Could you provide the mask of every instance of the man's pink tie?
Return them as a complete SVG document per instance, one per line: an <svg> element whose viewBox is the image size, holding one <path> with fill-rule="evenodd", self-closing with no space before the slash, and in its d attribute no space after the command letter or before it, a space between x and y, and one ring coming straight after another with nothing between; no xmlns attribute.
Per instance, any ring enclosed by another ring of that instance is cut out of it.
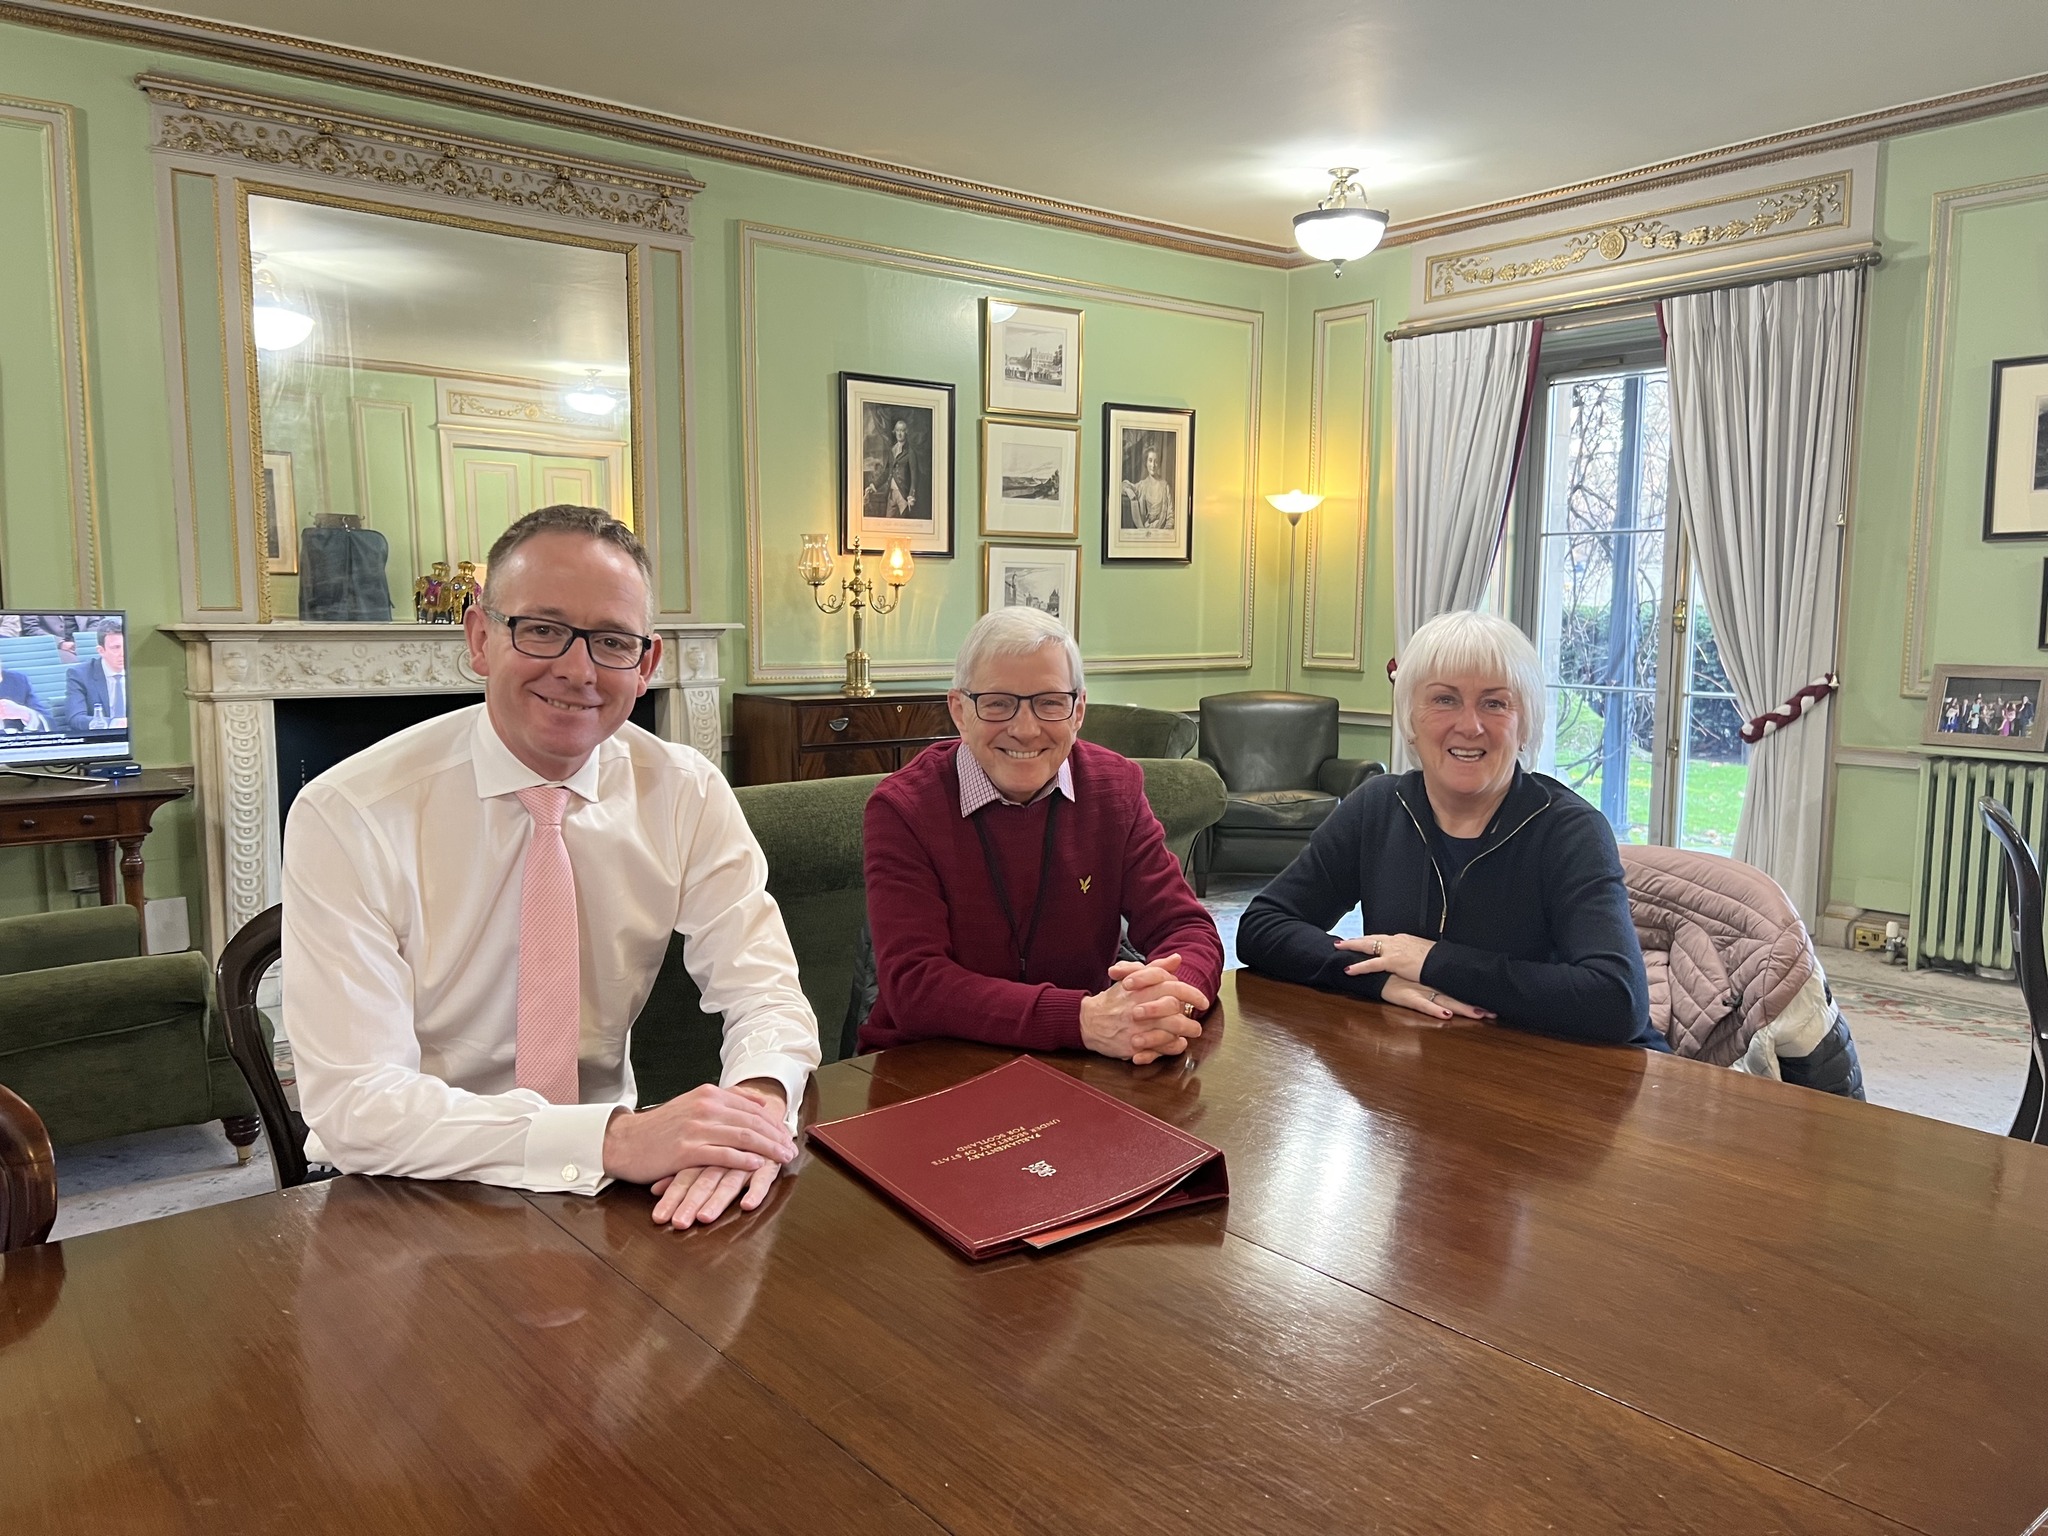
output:
<svg viewBox="0 0 2048 1536"><path fill-rule="evenodd" d="M561 786L539 786L517 791L534 824L523 868L517 991L516 1086L536 1090L554 1104L579 1103L578 1057L580 1040L580 961L574 876L562 832L562 820L570 792Z"/></svg>

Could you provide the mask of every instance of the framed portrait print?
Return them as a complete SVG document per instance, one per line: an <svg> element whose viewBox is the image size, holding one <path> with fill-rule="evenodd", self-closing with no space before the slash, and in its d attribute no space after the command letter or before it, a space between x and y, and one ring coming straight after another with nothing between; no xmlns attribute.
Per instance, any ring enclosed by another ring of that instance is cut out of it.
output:
<svg viewBox="0 0 2048 1536"><path fill-rule="evenodd" d="M1998 665L1969 666L1937 664L1929 693L1922 740L1925 745L1961 750L1990 748L2026 751L2041 751L2048 734L2041 710L2044 687L2048 687L2048 668L2029 668Z"/></svg>
<svg viewBox="0 0 2048 1536"><path fill-rule="evenodd" d="M1984 527L1985 540L2048 539L2048 356L2001 360L1993 363Z"/></svg>
<svg viewBox="0 0 2048 1536"><path fill-rule="evenodd" d="M262 457L262 488L266 517L266 569L271 574L294 575L298 569L298 528L291 456L290 452L263 452Z"/></svg>
<svg viewBox="0 0 2048 1536"><path fill-rule="evenodd" d="M984 536L1078 539L1078 481L1079 427L986 419L982 423L982 494L981 531Z"/></svg>
<svg viewBox="0 0 2048 1536"><path fill-rule="evenodd" d="M1080 547L1024 546L984 544L983 614L1001 607L1018 606L1035 608L1054 616L1078 639Z"/></svg>
<svg viewBox="0 0 2048 1536"><path fill-rule="evenodd" d="M1193 410L1104 404L1104 491L1102 557L1104 563L1142 561L1190 563L1191 559L1195 414Z"/></svg>
<svg viewBox="0 0 2048 1536"><path fill-rule="evenodd" d="M843 373L839 374L841 398L841 491L840 552L881 551L890 538L904 538L916 555L950 558L954 552L953 463L955 390L952 384Z"/></svg>
<svg viewBox="0 0 2048 1536"><path fill-rule="evenodd" d="M1081 310L1017 303L990 298L985 300L986 320L984 403L988 412L1078 419L1081 408Z"/></svg>

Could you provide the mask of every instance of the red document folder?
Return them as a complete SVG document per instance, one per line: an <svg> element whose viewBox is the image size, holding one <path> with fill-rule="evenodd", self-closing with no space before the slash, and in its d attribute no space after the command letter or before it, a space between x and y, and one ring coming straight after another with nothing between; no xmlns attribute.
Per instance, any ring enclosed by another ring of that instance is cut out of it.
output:
<svg viewBox="0 0 2048 1536"><path fill-rule="evenodd" d="M974 1260L1024 1247L1040 1248L1143 1214L1228 1196L1227 1172L1222 1151L1033 1058L1023 1057L947 1089L859 1115L811 1126L809 1135Z"/></svg>

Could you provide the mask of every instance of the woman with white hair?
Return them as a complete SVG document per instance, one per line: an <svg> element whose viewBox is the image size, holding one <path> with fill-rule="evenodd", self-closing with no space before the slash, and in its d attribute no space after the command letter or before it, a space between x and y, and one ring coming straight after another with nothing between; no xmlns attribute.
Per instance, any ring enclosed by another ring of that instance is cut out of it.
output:
<svg viewBox="0 0 2048 1536"><path fill-rule="evenodd" d="M1520 761L1542 736L1546 698L1539 658L1527 638L1506 620L1470 611L1432 618L1415 632L1398 660L1393 715L1420 767L1398 777L1378 775L1356 789L1316 832L1305 850L1251 902L1239 926L1238 953L1246 965L1277 977L1392 1004L1438 1019L1481 1018L1563 1038L1667 1049L1650 1022L1647 983L1612 830L1599 811L1558 780L1527 771ZM1329 929L1354 906L1362 906L1364 933L1360 938L1333 940Z"/></svg>

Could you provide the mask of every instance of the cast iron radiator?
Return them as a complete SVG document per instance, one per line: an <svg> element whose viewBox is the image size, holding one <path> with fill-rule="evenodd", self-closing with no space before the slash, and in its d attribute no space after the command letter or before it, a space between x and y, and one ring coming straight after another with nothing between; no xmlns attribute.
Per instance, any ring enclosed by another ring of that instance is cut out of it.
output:
<svg viewBox="0 0 2048 1536"><path fill-rule="evenodd" d="M2013 966L2010 920L2005 900L2001 851L1985 824L1977 802L1987 795L2007 807L2029 844L2039 851L2048 832L2048 766L1978 758L1933 756L1923 762L1913 895L1911 962L1915 968L1925 963L1968 964L1984 969L2010 972Z"/></svg>

